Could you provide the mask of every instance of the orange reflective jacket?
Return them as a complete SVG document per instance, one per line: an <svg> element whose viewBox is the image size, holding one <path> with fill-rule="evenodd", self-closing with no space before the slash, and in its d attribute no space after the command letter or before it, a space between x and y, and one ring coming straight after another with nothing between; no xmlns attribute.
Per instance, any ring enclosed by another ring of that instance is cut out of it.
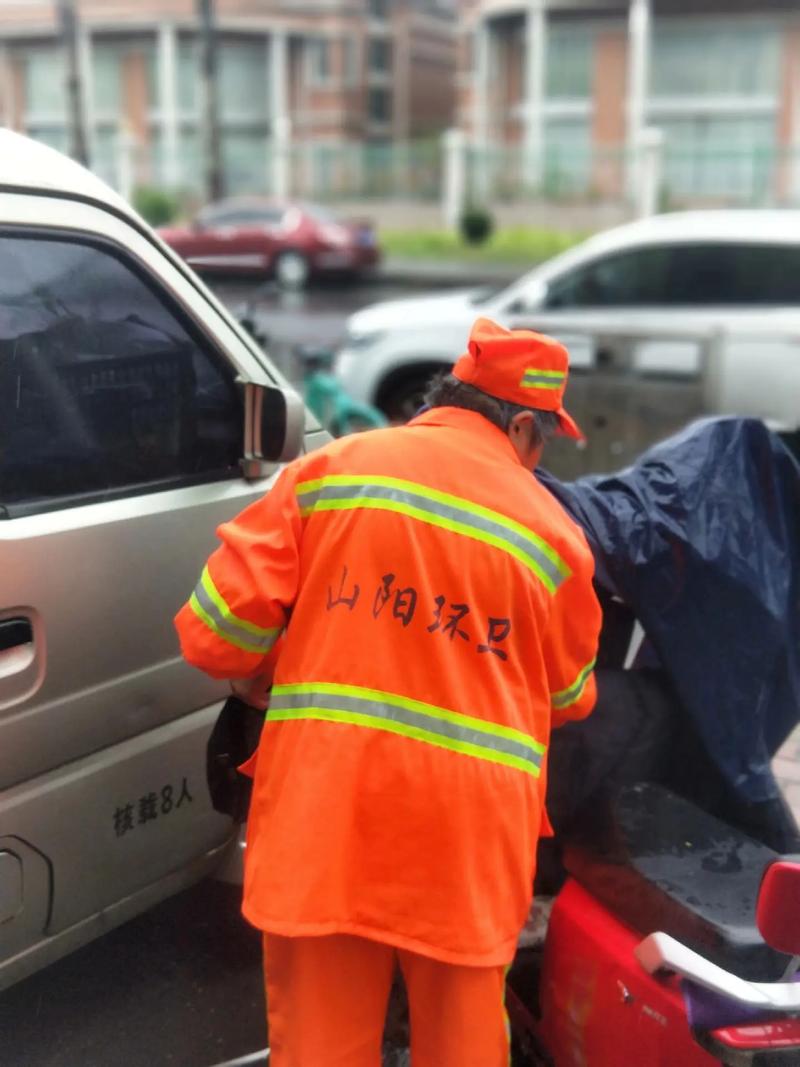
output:
<svg viewBox="0 0 800 1067"><path fill-rule="evenodd" d="M343 438L288 466L270 492L217 532L223 544L211 557L192 598L176 618L185 657L214 676L240 678L271 670L274 644L284 630L267 719L258 754L248 832L244 913L257 927L285 936L352 932L450 962L487 966L509 962L529 906L545 791L546 754L551 725L587 715L595 700L593 668L601 613L592 588L593 562L581 531L521 464L506 435L477 413L438 407L402 427Z"/></svg>

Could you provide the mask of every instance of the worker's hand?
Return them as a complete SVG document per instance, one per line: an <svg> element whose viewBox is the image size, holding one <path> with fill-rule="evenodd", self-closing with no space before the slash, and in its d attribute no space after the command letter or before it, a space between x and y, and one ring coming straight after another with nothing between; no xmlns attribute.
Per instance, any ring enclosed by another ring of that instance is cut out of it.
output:
<svg viewBox="0 0 800 1067"><path fill-rule="evenodd" d="M250 706L262 710L267 710L271 688L271 679L262 675L254 678L231 680L231 688L234 694Z"/></svg>

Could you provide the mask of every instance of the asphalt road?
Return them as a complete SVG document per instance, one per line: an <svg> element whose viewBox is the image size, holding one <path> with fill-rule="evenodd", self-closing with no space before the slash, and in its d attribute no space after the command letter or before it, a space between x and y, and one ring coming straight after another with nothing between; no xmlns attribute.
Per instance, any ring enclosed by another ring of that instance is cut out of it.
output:
<svg viewBox="0 0 800 1067"><path fill-rule="evenodd" d="M265 1048L266 1036L261 970L260 936L239 916L239 889L208 880L193 889L184 892L0 994L0 1063L5 1067L206 1067Z"/></svg>
<svg viewBox="0 0 800 1067"><path fill-rule="evenodd" d="M182 893L10 989L0 994L0 1067L208 1067L265 1048L266 1040L262 986L260 936L240 918L238 888L210 881ZM347 315L364 304L409 292L385 285L353 288L332 285L296 295L246 284L225 282L214 285L224 302L233 308L251 299L259 325L270 337L269 351L292 380L299 381L299 369L291 354L297 344L334 345L342 336Z"/></svg>

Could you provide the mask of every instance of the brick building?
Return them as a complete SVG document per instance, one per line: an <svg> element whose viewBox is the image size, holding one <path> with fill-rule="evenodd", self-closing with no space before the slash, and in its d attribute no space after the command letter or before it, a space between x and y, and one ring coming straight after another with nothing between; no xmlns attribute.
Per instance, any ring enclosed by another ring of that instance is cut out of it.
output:
<svg viewBox="0 0 800 1067"><path fill-rule="evenodd" d="M218 88L223 161L227 188L232 192L269 188L270 155L277 129L291 129L292 152L303 152L303 166L325 177L334 145L340 162L342 146L369 143L379 147L434 136L452 123L454 110L455 0L215 0L219 48ZM86 98L84 110L92 168L118 186L122 137L135 146L136 180L178 188L196 186L200 176L200 94L198 24L195 0L74 0L80 22L79 57ZM57 35L57 4L40 0L4 0L0 6L0 122L64 150L68 143L65 97L65 57Z"/></svg>
<svg viewBox="0 0 800 1067"><path fill-rule="evenodd" d="M664 134L666 187L678 198L800 202L800 5L794 0L572 0L464 0L459 36L458 119L479 146L518 146L526 174L534 184L608 194L631 177L644 127L658 127Z"/></svg>

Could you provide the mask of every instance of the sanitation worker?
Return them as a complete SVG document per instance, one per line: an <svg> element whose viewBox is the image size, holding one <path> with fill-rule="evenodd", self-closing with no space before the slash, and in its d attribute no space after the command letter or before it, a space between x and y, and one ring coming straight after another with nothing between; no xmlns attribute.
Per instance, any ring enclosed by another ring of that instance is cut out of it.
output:
<svg viewBox="0 0 800 1067"><path fill-rule="evenodd" d="M510 1053L503 983L531 902L537 839L547 825L544 806L550 726L588 715L595 699L593 669L601 614L592 587L593 562L582 533L531 474L551 433L581 436L561 403L568 375L568 352L553 339L479 319L472 328L468 350L427 396L429 409L406 425L343 438L289 464L267 494L217 531L222 544L210 558L193 595L176 618L185 658L214 677L233 679L241 696L269 710L253 765L254 786L248 826L243 912L263 932L269 1037L273 1067L379 1067L385 1010L396 962L408 989L413 1067L506 1067Z"/></svg>

